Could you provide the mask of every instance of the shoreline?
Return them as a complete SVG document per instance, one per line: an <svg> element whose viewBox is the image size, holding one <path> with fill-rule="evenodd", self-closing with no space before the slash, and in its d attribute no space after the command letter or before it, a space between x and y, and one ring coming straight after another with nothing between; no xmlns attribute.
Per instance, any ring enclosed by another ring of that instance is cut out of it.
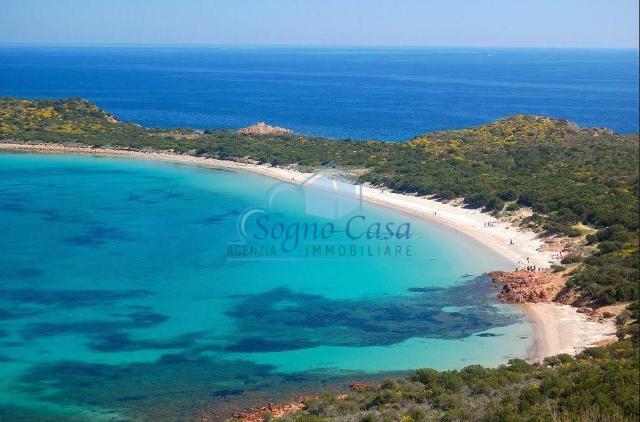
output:
<svg viewBox="0 0 640 422"><path fill-rule="evenodd" d="M477 209L467 209L425 197L417 197L363 185L362 198L367 202L410 214L448 227L473 239L487 247L519 268L528 265L535 265L540 268L547 268L560 261L553 251L539 251L544 243L534 232L526 231L499 220ZM245 171L284 181L303 182L313 174L295 170L256 164L176 154L168 152L149 152L125 150L110 148L96 148L81 146L71 146L56 144L32 144L10 143L0 141L0 150L24 152L59 153L151 159L217 168ZM492 223L494 227L484 227L484 223ZM510 245L512 239L514 244Z"/></svg>
<svg viewBox="0 0 640 422"><path fill-rule="evenodd" d="M546 242L535 233L501 221L477 209L464 208L425 197L418 197L369 186L362 186L362 199L367 202L411 214L447 227L471 238L504 258L518 268L534 265L538 268L547 268L559 262L562 257L556 252L542 249ZM534 340L527 357L528 361L541 361L544 357L564 353L576 354L585 348L615 337L615 327L612 321L602 322L594 321L574 307L555 303L527 303L520 306L534 328ZM139 151L111 148L41 143L19 143L0 140L0 151L49 153L54 154L73 154L146 159L249 172L284 181L301 183L313 174L295 170L256 164L177 154L169 152ZM485 223L491 223L490 228Z"/></svg>
<svg viewBox="0 0 640 422"><path fill-rule="evenodd" d="M613 319L601 320L590 318L585 314L577 312L577 308L567 305L551 302L543 303L529 303L518 305L533 325L535 336L527 360L534 362L540 362L546 357L564 353L574 355L589 347L616 340L616 327ZM549 355L550 350L555 351Z"/></svg>

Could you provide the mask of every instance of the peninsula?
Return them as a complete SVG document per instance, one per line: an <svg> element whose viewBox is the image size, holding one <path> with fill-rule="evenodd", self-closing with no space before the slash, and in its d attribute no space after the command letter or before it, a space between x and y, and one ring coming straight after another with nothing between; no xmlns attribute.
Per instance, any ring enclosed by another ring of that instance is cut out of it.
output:
<svg viewBox="0 0 640 422"><path fill-rule="evenodd" d="M546 397L569 416L587 412L587 407L573 408L575 402L565 403L549 391L534 387L536 380L564 376L578 377L595 363L601 371L636 371L636 377L628 382L637 386L637 349L639 280L638 271L638 135L618 135L607 129L581 128L571 122L539 116L514 115L476 128L436 132L419 136L405 142L341 141L297 135L287 129L260 124L241 130L148 129L122 121L83 99L36 100L0 98L0 150L91 154L149 158L250 171L285 180L302 180L307 174L328 163L337 163L365 184L363 199L433 220L468 235L511 261L516 272L491 274L501 290L499 297L506 302L522 304L536 326L537 337L529 358L539 366L516 361L501 369L483 369L485 379L493 379L491 387L505 397L506 387L517 381L520 394L516 404L527 412L548 411L541 405ZM408 391L414 383L432 392L425 397L439 416L461 407L444 403L475 388L477 379L466 370L449 374L421 370L408 379L361 388L346 398L352 412L382 414L385 403L397 403L390 396L371 407L365 399L392 390ZM292 410L312 415L333 417L340 407L335 400L312 398ZM628 402L627 384L606 398L621 416L633 414ZM561 387L582 401L587 393L574 385ZM412 410L404 405L395 409L403 415L410 414ZM605 349L590 347L618 341ZM575 358L566 355L550 358L561 353L580 354ZM456 389L447 383L455 377ZM509 371L519 374L515 379L508 376ZM505 410L514 403L502 403ZM619 367L612 360L622 359Z"/></svg>

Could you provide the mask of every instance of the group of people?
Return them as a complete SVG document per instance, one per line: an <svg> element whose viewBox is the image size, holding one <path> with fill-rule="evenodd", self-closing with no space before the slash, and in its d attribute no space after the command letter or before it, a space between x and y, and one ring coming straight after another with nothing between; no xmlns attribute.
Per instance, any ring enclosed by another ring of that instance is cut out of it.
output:
<svg viewBox="0 0 640 422"><path fill-rule="evenodd" d="M540 269L541 268L537 268L536 265L527 265L526 267L526 271L539 271ZM526 259L528 264L530 263L530 259L528 256Z"/></svg>

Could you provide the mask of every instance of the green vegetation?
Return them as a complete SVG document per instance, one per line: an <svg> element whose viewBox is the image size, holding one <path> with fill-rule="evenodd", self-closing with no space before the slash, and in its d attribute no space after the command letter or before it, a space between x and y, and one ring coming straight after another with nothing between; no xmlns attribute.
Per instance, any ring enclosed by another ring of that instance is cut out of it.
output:
<svg viewBox="0 0 640 422"><path fill-rule="evenodd" d="M638 344L636 339L619 342L607 348L590 348L575 357L560 355L545 359L544 364L530 364L518 359L510 360L508 364L491 370L475 364L458 371L439 371L421 368L405 379L391 379L344 396L328 394L307 401L307 411L285 418L285 421L307 422L332 420L345 421L581 421L635 421L640 417L639 410Z"/></svg>
<svg viewBox="0 0 640 422"><path fill-rule="evenodd" d="M590 348L575 358L565 355L547 359L543 365L530 365L518 359L494 370L473 366L457 371L419 370L407 379L389 380L341 400L332 394L309 402L307 412L291 418L297 421L330 420L451 420L526 421L638 420L638 365L639 257L638 248L639 148L637 135L622 136L603 129L582 129L567 121L533 116L512 116L478 128L430 133L407 142L394 143L339 141L293 135L251 137L225 130L197 131L186 129L145 129L133 124L120 122L90 103L80 99L56 100L20 100L0 97L0 139L22 142L49 142L145 150L156 150L241 161L251 161L281 166L316 167L332 161L357 174L362 181L404 192L436 196L444 200L462 197L468 206L481 207L498 215L514 213L526 206L532 213L522 223L549 233L583 238L590 254L566 256L562 265L573 265L568 286L579 294L579 301L594 306L635 301L618 319L621 342L606 348Z"/></svg>
<svg viewBox="0 0 640 422"><path fill-rule="evenodd" d="M580 266L567 283L568 287L579 291L584 297L592 298L596 305L607 305L637 299L639 295L639 276L638 233L629 231L625 227L618 225L598 231L595 236L587 236L589 243L597 245L598 251L584 260L584 264Z"/></svg>

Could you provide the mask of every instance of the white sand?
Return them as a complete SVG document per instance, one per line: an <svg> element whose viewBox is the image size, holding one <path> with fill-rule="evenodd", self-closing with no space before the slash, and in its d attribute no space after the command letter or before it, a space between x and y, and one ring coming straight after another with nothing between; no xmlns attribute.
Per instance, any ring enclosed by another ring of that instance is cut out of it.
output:
<svg viewBox="0 0 640 422"><path fill-rule="evenodd" d="M547 268L560 258L554 252L541 250L544 241L534 233L500 221L478 209L472 210L426 198L394 193L387 190L365 186L361 192L365 201L388 207L415 215L445 225L470 237L501 255L519 268L529 265L535 265L540 268ZM524 306L526 313L534 325L535 331L535 339L530 358L537 360L543 357L559 353L574 353L609 337L614 330L610 325L590 321L573 307L553 304L529 304ZM129 151L107 148L96 148L50 144L21 144L0 142L0 150L44 152L51 153L71 153L152 159L252 172L277 179L301 183L312 175L293 170L262 165L221 160L168 153ZM493 223L490 228L484 223Z"/></svg>
<svg viewBox="0 0 640 422"><path fill-rule="evenodd" d="M522 309L529 318L534 326L535 337L534 342L529 352L528 361L542 361L544 357L565 353L573 355L598 342L616 340L616 329L613 319L599 321L591 319L586 315L577 312L577 308L555 303L533 303L521 305Z"/></svg>

